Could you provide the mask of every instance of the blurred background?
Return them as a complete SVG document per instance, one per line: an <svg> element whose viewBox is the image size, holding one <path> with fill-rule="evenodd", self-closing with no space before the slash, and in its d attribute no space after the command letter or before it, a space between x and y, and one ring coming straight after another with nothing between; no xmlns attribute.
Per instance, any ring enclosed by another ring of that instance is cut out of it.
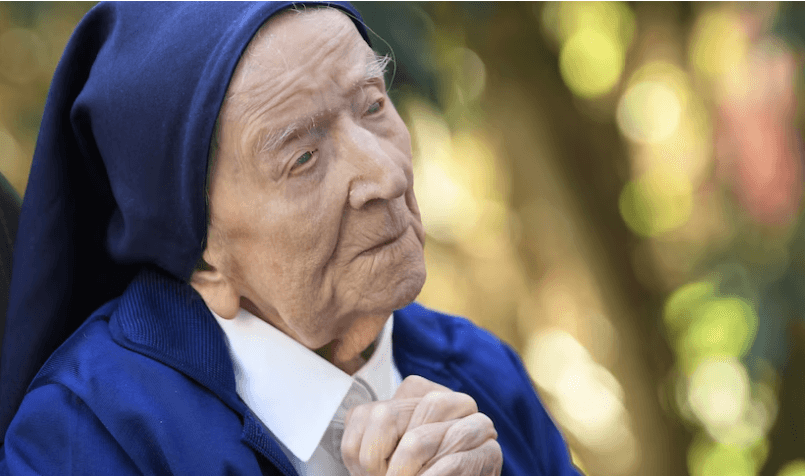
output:
<svg viewBox="0 0 805 476"><path fill-rule="evenodd" d="M419 299L424 305L467 317L496 333L520 352L545 403L570 444L574 460L588 475L805 476L805 347L805 224L803 220L803 48L805 7L792 3L576 3L359 3L377 50L394 56L391 96L411 130L415 157L415 186L427 232L428 280ZM0 3L0 170L23 195L50 79L70 34L91 3Z"/></svg>

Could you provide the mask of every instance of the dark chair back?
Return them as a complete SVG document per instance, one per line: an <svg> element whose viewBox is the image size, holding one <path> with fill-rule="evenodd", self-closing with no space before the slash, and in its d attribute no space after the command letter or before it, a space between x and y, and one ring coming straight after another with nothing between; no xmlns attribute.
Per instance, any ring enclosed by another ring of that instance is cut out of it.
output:
<svg viewBox="0 0 805 476"><path fill-rule="evenodd" d="M2 348L3 336L5 329L6 315L9 299L9 294L12 266L13 245L17 234L21 203L20 197L4 176L0 173L0 348Z"/></svg>

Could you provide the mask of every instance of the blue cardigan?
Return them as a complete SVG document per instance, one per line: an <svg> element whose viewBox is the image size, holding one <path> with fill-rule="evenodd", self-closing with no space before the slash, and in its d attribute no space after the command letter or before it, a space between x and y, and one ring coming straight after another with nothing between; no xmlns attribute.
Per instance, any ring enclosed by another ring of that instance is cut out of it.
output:
<svg viewBox="0 0 805 476"><path fill-rule="evenodd" d="M154 270L141 272L122 296L101 307L52 355L32 383L6 435L0 458L0 474L25 475L109 474L244 475L297 475L275 440L238 397L232 365L223 333L199 296L190 286ZM518 357L507 345L464 319L451 317L414 304L394 313L393 356L402 375L418 375L474 397L480 410L494 421L504 456L503 475L577 475L562 437L541 404Z"/></svg>

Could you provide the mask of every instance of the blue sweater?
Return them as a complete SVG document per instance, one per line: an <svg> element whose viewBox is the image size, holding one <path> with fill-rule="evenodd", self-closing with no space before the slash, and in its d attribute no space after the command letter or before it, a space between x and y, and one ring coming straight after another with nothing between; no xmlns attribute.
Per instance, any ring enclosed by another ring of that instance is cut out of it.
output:
<svg viewBox="0 0 805 476"><path fill-rule="evenodd" d="M222 331L199 296L189 285L155 271L143 271L121 297L99 308L50 358L29 387L28 392L5 437L5 443L0 452L0 474L25 475L111 474L242 475L297 475L277 443L237 395L233 369ZM504 455L503 475L577 475L562 437L541 404L518 357L507 345L464 319L451 317L414 304L394 313L393 356L403 377L415 374L474 397L480 410L493 420Z"/></svg>

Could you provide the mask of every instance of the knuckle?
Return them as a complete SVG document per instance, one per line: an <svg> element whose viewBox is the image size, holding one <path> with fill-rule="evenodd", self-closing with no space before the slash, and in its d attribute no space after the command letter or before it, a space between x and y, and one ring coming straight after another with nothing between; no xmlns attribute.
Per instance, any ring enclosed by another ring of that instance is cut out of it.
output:
<svg viewBox="0 0 805 476"><path fill-rule="evenodd" d="M390 412L386 405L382 404L376 404L371 410L370 416L371 420L381 422L385 421L391 417Z"/></svg>
<svg viewBox="0 0 805 476"><path fill-rule="evenodd" d="M341 455L345 463L354 464L358 462L358 454L360 447L360 434L355 431L346 430L341 443Z"/></svg>
<svg viewBox="0 0 805 476"><path fill-rule="evenodd" d="M379 461L375 457L370 445L370 447L360 452L359 456L358 461L361 467L367 471L372 474L380 469Z"/></svg>
<svg viewBox="0 0 805 476"><path fill-rule="evenodd" d="M475 417L479 420L478 425L483 427L497 434L495 429L494 424L490 417L483 413L479 413L473 414L478 416Z"/></svg>
<svg viewBox="0 0 805 476"><path fill-rule="evenodd" d="M343 440L341 446L341 451L342 457L344 461L355 462L357 459L358 448L353 439L352 441Z"/></svg>
<svg viewBox="0 0 805 476"><path fill-rule="evenodd" d="M439 390L434 390L423 396L421 400L421 404L432 410L445 409L450 408L454 412L459 411L461 415L470 415L478 412L477 404L472 397L464 393Z"/></svg>
<svg viewBox="0 0 805 476"><path fill-rule="evenodd" d="M420 376L416 375L409 375L409 376L405 378L401 384L402 385L410 386L411 385L419 385L424 383L428 381L424 378Z"/></svg>
<svg viewBox="0 0 805 476"><path fill-rule="evenodd" d="M456 392L456 397L462 404L467 406L471 411L470 413L477 413L478 411L477 402L469 395L465 393L460 393Z"/></svg>
<svg viewBox="0 0 805 476"><path fill-rule="evenodd" d="M356 456L355 452L346 450L342 445L342 451L341 456L345 466L348 468L354 468L358 466L358 459Z"/></svg>
<svg viewBox="0 0 805 476"><path fill-rule="evenodd" d="M442 401L447 398L449 394L445 392L437 390L433 390L425 394L422 398L423 401L430 402L438 402Z"/></svg>
<svg viewBox="0 0 805 476"><path fill-rule="evenodd" d="M366 410L365 405L359 405L350 409L347 413L345 417L345 426L349 426L350 422L359 422L365 420L365 414Z"/></svg>
<svg viewBox="0 0 805 476"><path fill-rule="evenodd" d="M398 445L397 450L403 455L415 455L422 451L423 443L421 436L416 432L408 432L403 436Z"/></svg>
<svg viewBox="0 0 805 476"><path fill-rule="evenodd" d="M420 406L421 404L424 408L433 409L437 409L441 407L446 403L450 403L447 401L449 397L447 393L438 391L431 391L424 395L420 401Z"/></svg>
<svg viewBox="0 0 805 476"><path fill-rule="evenodd" d="M491 448L490 449L493 453L496 462L502 462L503 457L502 454L502 449L498 441L496 440L490 440L488 444L489 444Z"/></svg>
<svg viewBox="0 0 805 476"><path fill-rule="evenodd" d="M486 448L485 456L481 473L482 476L493 475L499 474L499 469L502 467L503 457L501 448L499 444L496 440L490 440L484 445Z"/></svg>
<svg viewBox="0 0 805 476"><path fill-rule="evenodd" d="M497 433L492 420L486 415L479 412L464 418L463 423L474 430L478 432L478 434L483 434L490 438L497 438Z"/></svg>

